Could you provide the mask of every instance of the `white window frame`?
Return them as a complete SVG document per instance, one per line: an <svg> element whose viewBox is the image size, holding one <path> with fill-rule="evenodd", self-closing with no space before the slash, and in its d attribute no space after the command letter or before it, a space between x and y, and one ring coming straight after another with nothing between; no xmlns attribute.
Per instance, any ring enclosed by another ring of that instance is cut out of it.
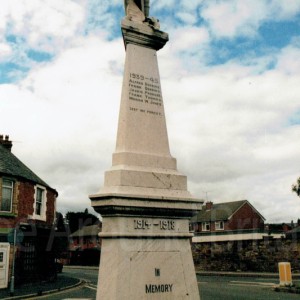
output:
<svg viewBox="0 0 300 300"><path fill-rule="evenodd" d="M215 229L218 230L224 230L224 221L216 221L215 224Z"/></svg>
<svg viewBox="0 0 300 300"><path fill-rule="evenodd" d="M33 208L34 210L33 214L33 218L39 220L46 221L46 217L47 201L47 192L46 188L40 185L36 185L35 188L34 200L34 204ZM38 189L41 190L42 190L42 194L41 203L40 214L38 214L36 213L37 205L37 194Z"/></svg>
<svg viewBox="0 0 300 300"><path fill-rule="evenodd" d="M211 227L210 222L202 222L202 231L210 231L211 229Z"/></svg>
<svg viewBox="0 0 300 300"><path fill-rule="evenodd" d="M6 178L2 178L1 196L0 211L0 212L11 213L12 211L12 206L14 194L14 181L12 179ZM3 188L6 188L11 190L10 201L10 209L8 210L3 210L1 209L2 205L3 197ZM11 186L5 185L4 182L6 180L11 182Z"/></svg>

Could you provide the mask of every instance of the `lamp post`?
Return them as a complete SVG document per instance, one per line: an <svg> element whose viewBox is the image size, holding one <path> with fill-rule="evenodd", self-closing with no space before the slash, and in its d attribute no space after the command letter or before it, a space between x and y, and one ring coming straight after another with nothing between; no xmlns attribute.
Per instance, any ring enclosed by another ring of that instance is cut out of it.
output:
<svg viewBox="0 0 300 300"><path fill-rule="evenodd" d="M10 295L12 296L14 295L15 281L15 262L16 248L16 244L22 242L24 237L23 231L21 230L20 229L19 225L16 225L14 229L10 231L7 238L8 238L8 242L13 245L13 253L12 268L10 284Z"/></svg>
<svg viewBox="0 0 300 300"><path fill-rule="evenodd" d="M12 269L10 285L10 295L13 296L14 294L14 289L15 273L15 254L16 242L17 228L15 227L13 231L13 256Z"/></svg>

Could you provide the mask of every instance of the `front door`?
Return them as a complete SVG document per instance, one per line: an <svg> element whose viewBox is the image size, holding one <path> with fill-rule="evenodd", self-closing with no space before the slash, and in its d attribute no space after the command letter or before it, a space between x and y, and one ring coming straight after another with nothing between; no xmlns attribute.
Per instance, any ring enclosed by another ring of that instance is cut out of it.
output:
<svg viewBox="0 0 300 300"><path fill-rule="evenodd" d="M0 243L0 289L5 288L7 288L8 284L8 278L9 260L9 253L10 245L7 243Z"/></svg>

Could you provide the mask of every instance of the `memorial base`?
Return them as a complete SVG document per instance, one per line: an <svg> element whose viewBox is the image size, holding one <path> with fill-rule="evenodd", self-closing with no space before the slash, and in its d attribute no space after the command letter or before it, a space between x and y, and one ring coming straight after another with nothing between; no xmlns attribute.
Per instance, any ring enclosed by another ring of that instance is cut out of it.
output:
<svg viewBox="0 0 300 300"><path fill-rule="evenodd" d="M190 243L190 239L192 235L188 232L188 221L179 219L150 218L122 217L110 217L103 220L103 231L100 235L102 238L102 247L97 298L99 300L111 299L120 300L128 299L132 300L151 299L199 299L199 294L191 252Z"/></svg>

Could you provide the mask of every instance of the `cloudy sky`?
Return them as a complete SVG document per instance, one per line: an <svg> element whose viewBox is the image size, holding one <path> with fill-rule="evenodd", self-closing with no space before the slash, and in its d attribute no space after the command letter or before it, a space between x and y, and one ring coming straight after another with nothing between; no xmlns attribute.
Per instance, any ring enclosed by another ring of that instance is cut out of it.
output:
<svg viewBox="0 0 300 300"><path fill-rule="evenodd" d="M165 106L171 154L177 159L179 170L188 176L188 187L194 196L218 202L248 199L269 222L289 222L300 218L300 199L290 191L300 173L300 0L152 0L150 14L160 20L162 30L169 33L170 41L158 54L162 88ZM97 192L103 183L103 173L111 167L111 157L115 144L125 53L120 31L120 21L124 14L123 0L0 0L0 134L9 134L14 143L13 153L51 186L59 191L58 210L62 212L82 210L87 207L91 211L88 195Z"/></svg>

